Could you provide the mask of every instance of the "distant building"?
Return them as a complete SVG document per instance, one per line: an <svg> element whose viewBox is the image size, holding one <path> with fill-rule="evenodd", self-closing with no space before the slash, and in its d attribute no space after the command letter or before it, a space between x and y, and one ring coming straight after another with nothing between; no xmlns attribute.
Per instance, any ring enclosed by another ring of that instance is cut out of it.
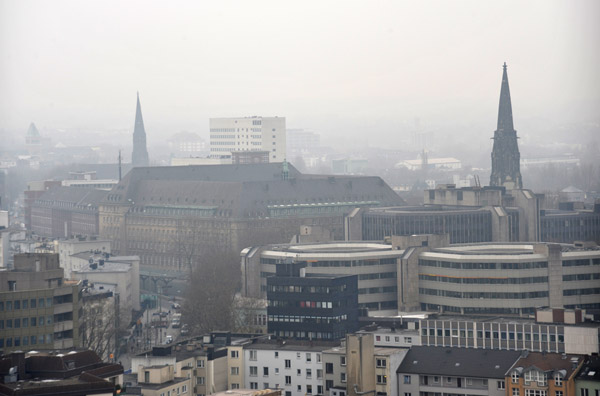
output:
<svg viewBox="0 0 600 396"><path fill-rule="evenodd" d="M169 147L171 150L172 155L180 157L199 156L208 155L208 148L205 140L196 133L188 132L183 131L172 135L168 142Z"/></svg>
<svg viewBox="0 0 600 396"><path fill-rule="evenodd" d="M522 179L520 171L520 155L518 147L517 136L513 124L512 107L508 80L506 63L504 63L499 107L497 128L494 134L494 141L492 155L492 169L490 179L490 186L503 186L509 189L523 189Z"/></svg>
<svg viewBox="0 0 600 396"><path fill-rule="evenodd" d="M242 164L269 163L270 151L233 151L232 154L232 163L237 165Z"/></svg>
<svg viewBox="0 0 600 396"><path fill-rule="evenodd" d="M423 158L419 158L415 160L405 160L397 163L395 167L398 168L404 167L410 170L419 170L430 169L444 171L458 170L462 168L462 164L460 160L451 157L443 158L429 158L426 156Z"/></svg>
<svg viewBox="0 0 600 396"><path fill-rule="evenodd" d="M80 343L79 315L79 301L80 281L66 281L63 276L63 270L59 267L58 254L16 254L14 258L14 269L9 271L0 271L0 350L5 351L21 350L60 349L78 347Z"/></svg>
<svg viewBox="0 0 600 396"><path fill-rule="evenodd" d="M31 204L31 226L30 230L40 236L56 238L68 238L74 235L99 235L99 223L98 204L107 196L108 191L85 187L67 187L59 186L46 191Z"/></svg>
<svg viewBox="0 0 600 396"><path fill-rule="evenodd" d="M286 157L286 121L285 117L258 117L227 118L211 118L209 122L210 124L210 153L212 157L231 156L233 152L244 151L269 151L269 162L282 162Z"/></svg>
<svg viewBox="0 0 600 396"><path fill-rule="evenodd" d="M24 212L25 228L30 231L32 226L31 219L31 213L32 207L34 203L40 196L53 187L61 186L61 182L53 180L47 180L45 181L33 181L28 183L27 189L24 193Z"/></svg>
<svg viewBox="0 0 600 396"><path fill-rule="evenodd" d="M336 159L332 161L332 172L335 174L360 174L364 173L367 168L368 164L368 159Z"/></svg>
<svg viewBox="0 0 600 396"><path fill-rule="evenodd" d="M146 141L146 136L139 97L139 92L137 98L136 112L133 137L132 167L145 167L149 166L149 160Z"/></svg>
<svg viewBox="0 0 600 396"><path fill-rule="evenodd" d="M288 152L297 154L305 152L310 152L320 147L320 135L314 132L301 129L287 129L287 146Z"/></svg>
<svg viewBox="0 0 600 396"><path fill-rule="evenodd" d="M187 270L184 252L192 252L192 256L202 254L202 249L223 249L237 254L245 247L272 242L289 242L302 225L317 225L330 230L334 238L343 239L343 220L345 215L358 207L401 205L402 201L380 177L366 177L303 175L290 164L280 163L236 165L135 168L103 199L99 212L101 238L111 240L113 252L119 255L135 255L140 257L141 265L173 271Z"/></svg>

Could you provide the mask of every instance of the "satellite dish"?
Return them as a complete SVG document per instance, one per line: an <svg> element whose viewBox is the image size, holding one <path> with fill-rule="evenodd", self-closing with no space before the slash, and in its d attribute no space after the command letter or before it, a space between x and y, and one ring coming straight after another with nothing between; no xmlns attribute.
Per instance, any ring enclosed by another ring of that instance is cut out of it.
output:
<svg viewBox="0 0 600 396"><path fill-rule="evenodd" d="M17 373L17 366L14 366L10 368L9 371L9 375L13 375Z"/></svg>

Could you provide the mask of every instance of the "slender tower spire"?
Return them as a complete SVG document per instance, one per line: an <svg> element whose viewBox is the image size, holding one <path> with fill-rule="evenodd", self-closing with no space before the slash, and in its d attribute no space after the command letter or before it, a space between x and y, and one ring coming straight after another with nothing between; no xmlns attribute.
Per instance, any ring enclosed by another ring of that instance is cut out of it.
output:
<svg viewBox="0 0 600 396"><path fill-rule="evenodd" d="M492 160L492 170L490 178L490 186L503 186L509 189L522 189L522 179L520 171L520 155L518 147L516 131L513 125L512 109L510 93L507 72L507 66L504 62L498 116L497 129L494 133L494 142L491 156Z"/></svg>
<svg viewBox="0 0 600 396"><path fill-rule="evenodd" d="M145 167L149 166L149 161L146 143L146 135L142 115L140 101L138 91L137 96L137 103L135 121L133 137L133 142L132 163L133 167Z"/></svg>

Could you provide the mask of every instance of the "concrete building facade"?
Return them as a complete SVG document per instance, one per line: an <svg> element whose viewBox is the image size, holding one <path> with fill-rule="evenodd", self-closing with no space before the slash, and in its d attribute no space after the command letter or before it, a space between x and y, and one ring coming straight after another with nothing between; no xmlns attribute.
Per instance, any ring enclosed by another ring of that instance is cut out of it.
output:
<svg viewBox="0 0 600 396"><path fill-rule="evenodd" d="M61 349L78 347L80 343L79 302L80 281L66 281L63 276L63 271L59 264L57 254L17 254L14 258L14 269L9 271L0 271L0 349L4 351L42 349Z"/></svg>
<svg viewBox="0 0 600 396"><path fill-rule="evenodd" d="M210 152L212 157L231 157L233 152L246 151L269 151L269 162L283 162L286 158L286 122L285 117L242 117L240 118L211 118L209 122L210 124Z"/></svg>

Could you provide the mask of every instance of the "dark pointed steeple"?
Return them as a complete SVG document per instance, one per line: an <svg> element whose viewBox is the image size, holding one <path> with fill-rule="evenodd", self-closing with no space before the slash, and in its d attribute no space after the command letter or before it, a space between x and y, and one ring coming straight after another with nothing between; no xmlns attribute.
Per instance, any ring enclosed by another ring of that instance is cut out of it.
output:
<svg viewBox="0 0 600 396"><path fill-rule="evenodd" d="M507 66L505 62L503 68L503 73L499 106L498 119L497 129L500 130L509 130L509 131L514 129L513 124L512 110L510 94L508 79L507 74Z"/></svg>
<svg viewBox="0 0 600 396"><path fill-rule="evenodd" d="M133 137L133 142L132 165L135 167L145 167L149 166L149 161L146 143L146 135L142 116L141 107L139 96L139 91L137 94L137 103Z"/></svg>
<svg viewBox="0 0 600 396"><path fill-rule="evenodd" d="M516 131L513 126L512 107L507 72L507 66L504 62L498 117L497 129L494 134L494 141L492 155L492 169L490 179L490 186L503 186L509 189L522 189L522 179L520 171L520 155L518 147Z"/></svg>

